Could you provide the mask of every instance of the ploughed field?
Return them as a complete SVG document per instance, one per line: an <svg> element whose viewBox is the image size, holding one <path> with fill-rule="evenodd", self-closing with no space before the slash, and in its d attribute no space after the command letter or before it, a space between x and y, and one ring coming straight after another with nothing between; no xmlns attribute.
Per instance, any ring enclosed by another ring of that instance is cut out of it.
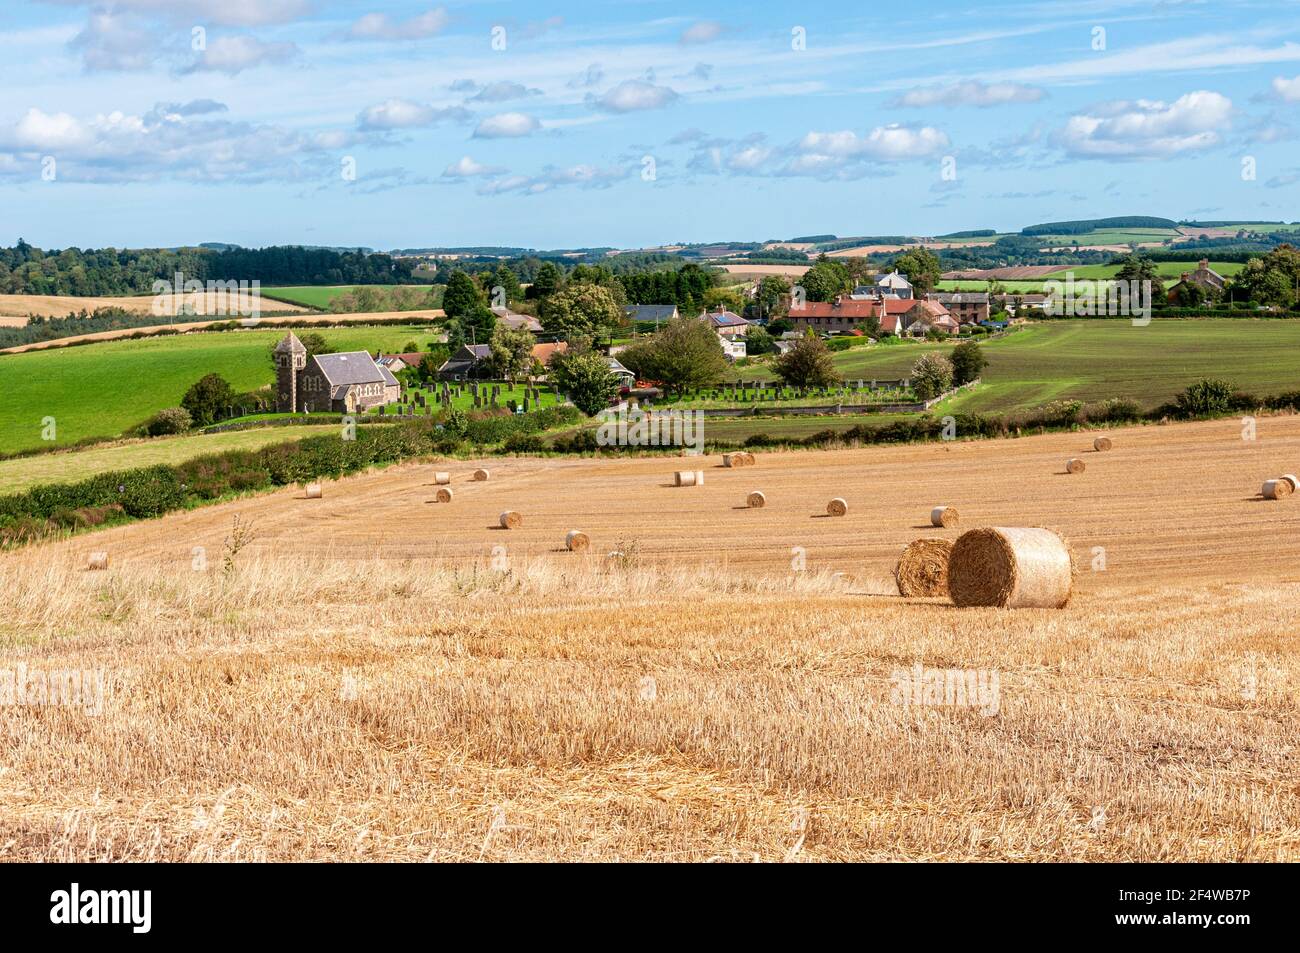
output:
<svg viewBox="0 0 1300 953"><path fill-rule="evenodd" d="M1296 635L1300 600L1300 500L1260 501L1262 480L1300 469L1300 419L1263 417L1251 442L1235 420L1118 429L1111 452L1091 452L1091 432L993 441L758 455L755 467L722 469L718 458L520 459L412 464L325 484L320 501L290 489L0 556L9 612L0 627L0 667L103 669L108 690L100 715L62 706L0 708L0 859L724 859L1295 860L1300 854ZM1078 569L1075 598L1062 610L955 609L944 600L902 600L892 588L892 562L907 541L982 525L1051 526L1070 539ZM913 666L998 678L993 705L904 704ZM926 526L933 504L957 506L963 523L947 530ZM703 487L670 487L676 469L705 469ZM435 504L434 471L451 471L452 502ZM253 538L224 560L237 514ZM587 554L563 549L570 528L592 537ZM90 550L109 552L108 572L84 571ZM524 514L520 529L494 529L507 508ZM847 517L823 516L833 496L848 500ZM766 508L742 508L753 489L766 493ZM1086 460L1084 473L1064 474L1070 456Z"/></svg>

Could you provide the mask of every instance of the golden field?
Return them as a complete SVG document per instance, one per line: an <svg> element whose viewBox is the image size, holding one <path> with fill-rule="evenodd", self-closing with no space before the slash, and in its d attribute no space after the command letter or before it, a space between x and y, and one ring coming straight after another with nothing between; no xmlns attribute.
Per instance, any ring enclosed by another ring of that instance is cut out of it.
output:
<svg viewBox="0 0 1300 953"><path fill-rule="evenodd" d="M253 309L271 312L303 312L309 309L288 303L261 298L258 294L243 291L219 292L208 291L182 294L169 293L156 296L75 296L0 294L0 315L24 319L32 316L61 318L76 312L110 308L119 308L133 313L175 316L179 307L191 306L196 314L247 314Z"/></svg>
<svg viewBox="0 0 1300 953"><path fill-rule="evenodd" d="M327 484L321 501L293 489L1 555L0 668L103 670L109 692L98 715L70 706L0 705L0 858L32 860L166 859L569 860L1293 860L1300 856L1296 633L1300 587L1299 501L1259 501L1260 482L1300 466L1300 419L1260 418L1256 441L1243 441L1237 420L1118 430L1110 453L1086 452L1093 434L758 456L756 467L726 471L714 458L524 459L413 464ZM1079 570L1075 597L1065 610L956 609L942 600L902 600L888 577L905 542L979 525L1052 525L1071 540ZM899 704L895 674L913 667L997 674L996 707ZM958 507L963 526L942 530L923 525L936 503ZM671 470L707 468L703 488L671 488ZM451 470L454 501L434 504L433 470ZM563 551L564 532L577 527L593 537L589 554ZM525 514L519 530L492 529L505 508ZM83 571L90 550L109 552L108 572ZM821 516L830 496L848 500L846 518ZM751 489L767 494L765 509L742 508ZM1088 469L1067 477L1063 462L1078 454ZM236 514L253 539L232 546ZM489 482L469 480L477 465L492 469Z"/></svg>

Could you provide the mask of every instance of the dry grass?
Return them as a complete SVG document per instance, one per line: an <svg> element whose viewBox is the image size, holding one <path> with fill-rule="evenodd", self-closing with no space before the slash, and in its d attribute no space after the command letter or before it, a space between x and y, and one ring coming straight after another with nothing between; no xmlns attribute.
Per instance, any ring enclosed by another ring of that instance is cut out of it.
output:
<svg viewBox="0 0 1300 953"><path fill-rule="evenodd" d="M238 315L247 313L255 307L260 310L301 312L309 310L300 306L263 298L250 292L234 291L227 292L206 292L200 293L116 297L98 296L0 295L0 314L24 318L30 315L45 317L64 317L71 313L108 308L117 308L137 314L156 314L160 316L174 316L181 307L192 307L195 314Z"/></svg>
<svg viewBox="0 0 1300 953"><path fill-rule="evenodd" d="M1289 508L1258 503L1260 478L1292 469L1300 450L1300 420L1260 420L1258 443L1243 446L1235 422L1127 430L1121 447L1072 480L1050 471L1085 438L1067 434L1003 443L764 455L769 506L738 509L749 476L714 468L707 486L686 496L665 486L663 460L496 460L491 482L459 485L455 507L427 506L431 467L415 465L330 484L324 500L307 504L296 489L0 556L0 668L105 669L110 694L99 716L68 707L0 706L0 859L45 860L525 860L1295 860L1300 857L1300 787L1296 780L1300 543ZM929 500L958 504L970 525L1049 523L1071 537L1081 570L1076 595L1064 610L964 609L896 597L889 571ZM913 667L997 672L998 710L898 703L892 677ZM828 520L808 486L844 486L851 513ZM254 528L227 570L220 551L236 513ZM511 533L490 528L508 504L527 503L528 521ZM559 540L575 524L592 536L589 554L566 553ZM110 552L108 571L84 571L90 550ZM790 547L804 548L809 571L790 573ZM207 569L192 569L195 545L207 546Z"/></svg>

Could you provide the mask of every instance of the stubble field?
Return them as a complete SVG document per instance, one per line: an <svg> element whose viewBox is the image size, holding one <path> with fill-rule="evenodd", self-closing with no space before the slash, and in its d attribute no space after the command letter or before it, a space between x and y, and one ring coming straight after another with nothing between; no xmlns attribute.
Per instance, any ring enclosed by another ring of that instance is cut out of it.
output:
<svg viewBox="0 0 1300 953"><path fill-rule="evenodd" d="M66 707L0 706L0 859L103 859L1078 860L1293 860L1300 856L1296 632L1300 550L1295 503L1258 501L1260 481L1300 467L1300 419L1261 418L1256 440L1244 440L1237 420L1117 430L1113 452L1088 453L1089 433L1001 441L762 455L753 469L721 470L716 459L494 459L489 482L470 482L473 463L414 464L327 484L319 502L293 489L0 556L10 612L0 627L0 667L103 669L109 691L100 715ZM958 506L964 525L1050 525L1070 538L1078 569L1075 597L1065 610L957 610L942 600L902 600L888 579L898 550L916 536L958 534L923 526L935 503ZM997 674L997 709L899 703L897 677L915 667ZM704 488L666 487L672 469L707 469ZM454 502L433 504L433 470L452 470ZM254 536L222 567L236 514ZM563 551L565 530L591 534L590 554ZM507 507L525 514L520 530L490 529ZM108 572L83 572L88 550L110 553ZM821 516L833 495L849 500L847 518ZM749 489L767 493L766 509L739 509ZM1087 472L1065 476L1063 461L1082 454Z"/></svg>

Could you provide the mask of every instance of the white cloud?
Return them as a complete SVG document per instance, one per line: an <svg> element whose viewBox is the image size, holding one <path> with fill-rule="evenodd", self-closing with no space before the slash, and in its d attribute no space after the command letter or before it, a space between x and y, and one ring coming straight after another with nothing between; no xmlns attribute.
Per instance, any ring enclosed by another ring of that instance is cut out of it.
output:
<svg viewBox="0 0 1300 953"><path fill-rule="evenodd" d="M440 6L406 20L400 21L383 12L370 13L361 17L352 24L347 33L347 38L351 40L361 40L395 42L415 40L433 36L442 31L451 20L446 7Z"/></svg>
<svg viewBox="0 0 1300 953"><path fill-rule="evenodd" d="M1153 100L1120 101L1101 105L1088 112L1072 115L1056 138L1068 154L1083 158L1162 158L1213 147L1223 141L1219 131L1230 123L1233 109L1231 100L1216 92L1197 91L1183 95L1172 103Z"/></svg>
<svg viewBox="0 0 1300 953"><path fill-rule="evenodd" d="M153 16L165 16L182 23L240 27L251 27L290 22L310 12L311 0L115 0L111 5L116 12L130 12ZM105 5L99 0L62 0L69 5L78 5L99 9Z"/></svg>
<svg viewBox="0 0 1300 953"><path fill-rule="evenodd" d="M525 194L538 194L558 187L575 186L586 189L607 187L629 175L631 170L626 167L601 168L587 164L580 164L562 168L548 168L537 176L510 175L485 184L478 189L479 194L490 195L517 192Z"/></svg>
<svg viewBox="0 0 1300 953"><path fill-rule="evenodd" d="M1041 100L1045 94L1042 88L1009 82L988 84L976 80L909 90L896 99L893 105L915 108L923 108L935 106L962 106L989 107L1008 104L1032 103Z"/></svg>
<svg viewBox="0 0 1300 953"><path fill-rule="evenodd" d="M824 132L810 132L799 142L799 151L806 155L820 155L844 159L860 158L884 162L895 162L935 156L950 146L950 140L945 133L931 126L915 127L898 124L874 127L867 135L860 137L852 131Z"/></svg>
<svg viewBox="0 0 1300 953"><path fill-rule="evenodd" d="M700 21L695 23L682 32L680 39L683 44L693 44L710 42L718 37L723 31L722 24L716 21Z"/></svg>
<svg viewBox="0 0 1300 953"><path fill-rule="evenodd" d="M500 102L540 94L540 90L531 89L519 83L510 81L498 81L482 86L474 95L470 97L470 101L483 102Z"/></svg>
<svg viewBox="0 0 1300 953"><path fill-rule="evenodd" d="M81 51L84 66L89 71L129 71L146 69L152 65L154 58L154 45L152 35L145 21L135 15L117 13L109 9L96 9L91 11L86 25L71 42L71 46Z"/></svg>
<svg viewBox="0 0 1300 953"><path fill-rule="evenodd" d="M299 51L296 45L290 42L265 42L247 34L209 39L207 47L185 72L208 71L222 72L233 75L250 68L287 62L297 56Z"/></svg>
<svg viewBox="0 0 1300 953"><path fill-rule="evenodd" d="M610 89L601 96L592 100L594 105L605 110L618 113L660 108L675 102L679 97L677 93L669 87L659 86L643 80L627 80Z"/></svg>
<svg viewBox="0 0 1300 953"><path fill-rule="evenodd" d="M116 111L83 119L63 112L48 113L32 108L14 125L0 128L0 168L31 175L31 165L47 154L57 158L59 180L108 183L169 179L192 182L231 182L300 181L335 174L337 168L324 151L317 135L220 117L225 105L206 99L183 104L160 102L139 116Z"/></svg>
<svg viewBox="0 0 1300 953"><path fill-rule="evenodd" d="M527 136L540 129L543 124L535 117L521 112L508 112L488 117L481 121L472 135L476 138L506 138Z"/></svg>
<svg viewBox="0 0 1300 953"><path fill-rule="evenodd" d="M425 127L441 121L464 121L471 117L467 110L459 107L438 108L427 104L399 98L393 98L366 108L357 117L357 128L363 131L379 131Z"/></svg>
<svg viewBox="0 0 1300 953"><path fill-rule="evenodd" d="M464 156L458 161L448 165L443 173L443 177L460 178L500 175L507 171L503 168L481 164L469 156Z"/></svg>
<svg viewBox="0 0 1300 953"><path fill-rule="evenodd" d="M566 85L570 88L589 88L599 85L604 77L604 72L598 63L592 63L580 74L569 81Z"/></svg>
<svg viewBox="0 0 1300 953"><path fill-rule="evenodd" d="M1280 76L1272 79L1272 88L1275 96L1286 102L1300 102L1300 76L1288 79Z"/></svg>

